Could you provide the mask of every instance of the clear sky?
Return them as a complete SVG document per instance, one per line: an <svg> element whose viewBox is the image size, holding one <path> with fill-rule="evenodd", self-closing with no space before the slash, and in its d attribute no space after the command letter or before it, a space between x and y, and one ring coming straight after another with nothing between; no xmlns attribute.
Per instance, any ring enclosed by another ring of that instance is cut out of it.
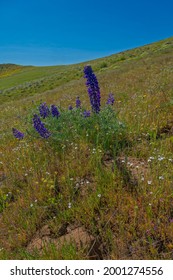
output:
<svg viewBox="0 0 173 280"><path fill-rule="evenodd" d="M0 63L13 63L27 65L52 65L76 63L112 54L124 50L143 45L173 36L173 0L109 0L29 0L0 0Z"/></svg>

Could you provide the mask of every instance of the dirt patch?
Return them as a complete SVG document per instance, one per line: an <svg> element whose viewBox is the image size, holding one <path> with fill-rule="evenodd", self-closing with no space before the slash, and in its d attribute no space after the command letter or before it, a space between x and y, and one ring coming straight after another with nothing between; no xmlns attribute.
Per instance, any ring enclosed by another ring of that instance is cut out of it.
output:
<svg viewBox="0 0 173 280"><path fill-rule="evenodd" d="M106 152L102 158L102 162L105 167L112 170L113 172L114 170L114 162L115 162L111 153L110 152Z"/></svg>
<svg viewBox="0 0 173 280"><path fill-rule="evenodd" d="M51 230L48 225L44 225L41 229L37 231L34 237L28 245L27 248L28 252L31 252L35 250L41 251L50 244L54 244L57 249L60 249L65 243L68 244L73 243L76 245L77 249L84 248L89 248L92 244L94 240L94 237L86 231L84 227L82 226L74 227L76 226L68 226L66 229L66 234L63 235L59 237L55 238L52 233Z"/></svg>
<svg viewBox="0 0 173 280"><path fill-rule="evenodd" d="M172 121L168 121L166 125L158 130L157 134L157 138L161 138L162 136L166 134L166 135L171 136L173 135L173 119Z"/></svg>
<svg viewBox="0 0 173 280"><path fill-rule="evenodd" d="M150 170L148 164L145 160L141 159L137 159L137 158L121 156L116 159L116 162L119 169L122 173L125 180L134 185L137 185L142 181L149 176Z"/></svg>
<svg viewBox="0 0 173 280"><path fill-rule="evenodd" d="M94 182L92 178L92 176L88 176L90 175L87 176L82 178L77 177L75 180L75 185L74 187L76 191L76 194L79 194L81 198L82 197L86 197L88 193L88 192L93 191L95 191L95 186Z"/></svg>

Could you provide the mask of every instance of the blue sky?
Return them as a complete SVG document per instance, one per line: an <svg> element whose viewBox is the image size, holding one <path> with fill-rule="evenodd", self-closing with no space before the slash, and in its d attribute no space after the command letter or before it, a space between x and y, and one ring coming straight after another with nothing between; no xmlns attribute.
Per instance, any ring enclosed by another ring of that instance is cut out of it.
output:
<svg viewBox="0 0 173 280"><path fill-rule="evenodd" d="M112 0L84 0L86 1L75 0L0 0L0 63L13 63L27 65L54 65L75 63L109 55L124 50L143 45L173 36L173 18L172 14L173 8L173 0L146 0L142 1L138 0L118 0L120 1Z"/></svg>

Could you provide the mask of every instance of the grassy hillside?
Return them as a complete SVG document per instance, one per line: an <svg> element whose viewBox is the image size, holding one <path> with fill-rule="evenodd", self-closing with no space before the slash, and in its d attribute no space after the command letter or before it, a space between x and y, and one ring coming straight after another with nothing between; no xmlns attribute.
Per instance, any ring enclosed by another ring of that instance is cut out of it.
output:
<svg viewBox="0 0 173 280"><path fill-rule="evenodd" d="M173 107L173 37L162 41L100 59L74 65L47 67L20 66L9 64L0 65L0 227L0 259L173 259L173 253ZM83 72L83 68L87 63L91 65L97 77L101 93L101 110L99 114L92 114L87 118L83 118L83 111L91 109ZM32 120L34 114L39 114L38 107L43 101L49 106L55 103L62 115L57 119L50 116L42 120L52 135L45 140L33 129ZM22 140L16 139L11 132L13 127L26 134ZM68 110L69 104L74 108L77 95L81 101L81 109ZM113 106L105 104L109 93L113 93L115 101Z"/></svg>

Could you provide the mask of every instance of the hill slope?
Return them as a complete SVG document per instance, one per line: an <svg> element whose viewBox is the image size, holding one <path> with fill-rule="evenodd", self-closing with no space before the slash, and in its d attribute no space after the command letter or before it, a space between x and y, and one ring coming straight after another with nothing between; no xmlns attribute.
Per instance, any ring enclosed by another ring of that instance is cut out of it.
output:
<svg viewBox="0 0 173 280"><path fill-rule="evenodd" d="M0 230L0 259L173 259L173 253L173 167L173 83L172 79L173 67L173 37L159 42L86 63L66 66L42 67L6 65L1 65L0 70ZM91 110L90 104L83 74L83 67L87 64L91 64L99 83L101 95L101 112L84 119L83 114L84 109ZM38 107L43 102L57 105L61 115L58 119L50 117L41 120L51 132L51 137L43 140L33 128L33 114L39 114ZM12 134L12 128L16 128L25 134L23 140L16 139ZM67 110L69 105L75 106L76 96L80 96L82 109ZM113 106L105 105L109 93L113 93L115 101Z"/></svg>
<svg viewBox="0 0 173 280"><path fill-rule="evenodd" d="M83 76L82 72L83 66L88 63L92 65L94 71L99 72L103 72L115 69L123 69L129 66L132 66L134 62L141 64L143 68L143 63L151 61L156 59L156 62L159 56L165 56L169 61L169 56L172 57L173 42L173 38L169 38L160 42L131 50L123 52L103 58L87 62L74 65L64 66L41 67L25 66L25 67L14 65L9 64L5 66L1 65L0 68L0 82L1 99L6 101L15 99L52 89L69 81L78 79Z"/></svg>

